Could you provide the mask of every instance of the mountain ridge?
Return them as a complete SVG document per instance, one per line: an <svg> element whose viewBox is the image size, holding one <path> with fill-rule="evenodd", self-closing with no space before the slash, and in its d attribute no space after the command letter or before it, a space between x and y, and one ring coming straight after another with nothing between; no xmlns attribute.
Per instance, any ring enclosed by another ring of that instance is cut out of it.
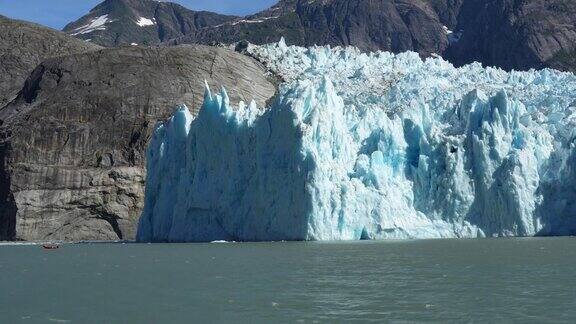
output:
<svg viewBox="0 0 576 324"><path fill-rule="evenodd" d="M181 28L176 32L161 33L150 26L140 26L132 22L124 31L96 30L91 34L75 35L105 46L116 46L120 44L176 45L181 44L229 44L246 41L256 44L276 42L283 36L289 45L310 46L314 45L355 46L364 51L384 50L396 53L414 51L425 57L436 54L444 57L457 66L479 61L486 66L494 66L509 70L523 70L548 67L576 73L576 2L567 0L495 0L487 2L483 0L331 0L327 1L283 0L273 6L254 14L243 17L229 16L213 16L192 28ZM69 33L91 22L84 17L80 21L85 24L72 23L64 29ZM108 0L103 3L116 2L137 8L141 3L136 0ZM196 18L181 24L171 24L165 19L157 26L182 26L202 19ZM96 11L89 13L90 20L104 15L101 4ZM176 4L183 16L201 15ZM157 3L150 0L144 0L142 3L154 3L161 7L170 7L174 5L167 2ZM159 35L141 40L148 33ZM201 17L208 17L208 13L203 13Z"/></svg>

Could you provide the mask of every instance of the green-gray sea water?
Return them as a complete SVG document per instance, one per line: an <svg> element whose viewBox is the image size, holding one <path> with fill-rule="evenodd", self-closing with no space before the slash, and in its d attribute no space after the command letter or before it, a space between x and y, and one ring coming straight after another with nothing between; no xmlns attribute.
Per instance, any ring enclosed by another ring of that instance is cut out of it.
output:
<svg viewBox="0 0 576 324"><path fill-rule="evenodd" d="M58 250L43 250L40 246L20 245L0 245L0 323L250 323L431 322L519 322L526 323L561 322L572 323L576 321L576 238L539 238L529 239L442 240L339 243L271 243L187 244L82 244L64 245Z"/></svg>

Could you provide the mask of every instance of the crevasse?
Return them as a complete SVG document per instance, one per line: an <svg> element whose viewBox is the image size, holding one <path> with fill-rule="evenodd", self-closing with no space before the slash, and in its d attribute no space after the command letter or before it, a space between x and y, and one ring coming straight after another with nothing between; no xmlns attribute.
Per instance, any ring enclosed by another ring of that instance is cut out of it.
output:
<svg viewBox="0 0 576 324"><path fill-rule="evenodd" d="M572 74L549 70L510 73L473 64L458 69L439 58L422 61L417 54L361 53L352 48L315 47L311 48L289 47L282 43L250 47L249 51L285 80L274 103L264 111L254 104L232 107L225 90L214 96L206 86L205 101L198 116L193 118L186 107L180 107L169 120L156 129L148 151L148 175L145 205L137 236L138 241L190 242L222 240L251 241L276 240L335 240L554 235L576 234L576 152L575 148L576 104L576 77Z"/></svg>

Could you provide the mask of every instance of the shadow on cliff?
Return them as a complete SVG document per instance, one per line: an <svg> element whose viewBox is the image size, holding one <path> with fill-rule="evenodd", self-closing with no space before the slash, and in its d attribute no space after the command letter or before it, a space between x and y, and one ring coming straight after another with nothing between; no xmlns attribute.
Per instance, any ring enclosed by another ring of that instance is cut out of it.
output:
<svg viewBox="0 0 576 324"><path fill-rule="evenodd" d="M6 240L7 241L12 241L16 239L16 219L17 207L12 192L10 191L11 185L11 178L7 168L7 159L10 148L10 144L5 142L0 144L0 241Z"/></svg>

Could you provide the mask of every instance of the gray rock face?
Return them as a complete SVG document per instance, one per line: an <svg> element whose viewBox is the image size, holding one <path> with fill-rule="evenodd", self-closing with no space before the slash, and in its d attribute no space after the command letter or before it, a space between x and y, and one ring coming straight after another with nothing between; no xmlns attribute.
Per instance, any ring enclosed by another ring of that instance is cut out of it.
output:
<svg viewBox="0 0 576 324"><path fill-rule="evenodd" d="M461 40L449 48L445 56L457 65L478 61L488 66L495 66L507 69L526 70L532 68L542 68L549 67L567 71L576 72L576 1L570 0L497 0L493 1L475 0L465 0L461 7L457 25L454 30L462 30Z"/></svg>
<svg viewBox="0 0 576 324"><path fill-rule="evenodd" d="M239 18L234 16L229 16L203 11L193 11L174 3L149 0L105 0L80 19L65 26L64 33L107 47L135 44L142 45L152 45L188 34L193 34L205 27L218 25Z"/></svg>
<svg viewBox="0 0 576 324"><path fill-rule="evenodd" d="M60 32L41 26L25 22L9 19L0 15L0 108L16 97L17 93L22 87L24 82L31 72L41 61L51 57L85 52L100 49L100 47L65 35Z"/></svg>
<svg viewBox="0 0 576 324"><path fill-rule="evenodd" d="M160 48L124 47L56 58L41 63L30 76L17 99L0 111L0 119L4 122L0 129L0 194L3 198L0 208L0 239L43 240L49 239L68 240L113 240L134 238L137 220L143 206L145 171L145 149L156 122L167 118L177 104L183 103L192 108L199 108L203 99L203 84L206 79L212 87L227 86L232 101L255 99L261 107L275 92L275 86L266 79L264 70L258 63L247 57L224 49L197 45Z"/></svg>

